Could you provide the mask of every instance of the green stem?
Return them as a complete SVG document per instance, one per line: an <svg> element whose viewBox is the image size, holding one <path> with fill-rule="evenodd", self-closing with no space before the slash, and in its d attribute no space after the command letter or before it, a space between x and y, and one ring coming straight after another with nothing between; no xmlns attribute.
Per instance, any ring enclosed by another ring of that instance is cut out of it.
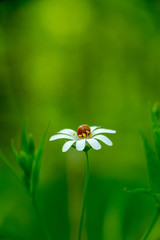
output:
<svg viewBox="0 0 160 240"><path fill-rule="evenodd" d="M157 210L155 215L151 223L151 224L147 230L144 235L141 239L142 240L146 240L148 237L153 228L157 221L160 215L160 207L157 207Z"/></svg>
<svg viewBox="0 0 160 240"><path fill-rule="evenodd" d="M46 239L48 240L52 240L52 239L47 229L45 222L43 220L43 218L42 218L38 208L37 203L35 199L36 198L32 198L32 203L35 209L35 211L38 217L44 232L46 236Z"/></svg>
<svg viewBox="0 0 160 240"><path fill-rule="evenodd" d="M84 216L86 203L86 198L88 185L89 175L89 164L88 155L87 151L85 151L87 162L87 167L86 178L84 192L83 204L82 209L80 222L79 229L78 240L81 240L82 229Z"/></svg>
<svg viewBox="0 0 160 240"><path fill-rule="evenodd" d="M25 185L21 179L16 173L14 169L6 158L2 153L1 151L0 153L0 157L8 168L11 173L15 176L18 181L25 189L28 196L30 197L30 194L28 190Z"/></svg>
<svg viewBox="0 0 160 240"><path fill-rule="evenodd" d="M19 177L16 173L13 168L7 160L6 158L2 153L1 151L0 153L0 157L6 165L10 171L16 178L19 182L20 183L23 185L23 183Z"/></svg>

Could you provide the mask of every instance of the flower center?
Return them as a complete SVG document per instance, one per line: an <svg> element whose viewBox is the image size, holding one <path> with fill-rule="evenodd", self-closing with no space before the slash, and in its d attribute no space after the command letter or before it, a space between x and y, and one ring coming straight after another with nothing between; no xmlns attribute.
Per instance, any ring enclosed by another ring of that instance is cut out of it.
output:
<svg viewBox="0 0 160 240"><path fill-rule="evenodd" d="M90 136L91 136L91 131L89 126L87 125L82 125L78 127L77 132L78 137L83 138Z"/></svg>

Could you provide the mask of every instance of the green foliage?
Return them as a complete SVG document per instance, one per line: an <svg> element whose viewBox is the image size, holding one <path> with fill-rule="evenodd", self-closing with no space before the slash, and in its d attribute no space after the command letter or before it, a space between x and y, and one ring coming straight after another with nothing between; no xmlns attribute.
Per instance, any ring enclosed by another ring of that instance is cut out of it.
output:
<svg viewBox="0 0 160 240"><path fill-rule="evenodd" d="M49 126L48 127L43 137L39 147L37 150L36 154L35 155L34 162L33 160L32 173L31 177L32 185L31 192L33 196L35 195L37 186L39 181L39 175L40 171L41 159L43 151L46 138Z"/></svg>
<svg viewBox="0 0 160 240"><path fill-rule="evenodd" d="M19 177L16 173L16 172L9 162L5 155L0 151L0 159L5 163L8 168L17 179L21 184L21 179Z"/></svg>
<svg viewBox="0 0 160 240"><path fill-rule="evenodd" d="M148 167L148 171L150 183L151 190L153 194L159 194L160 192L160 131L159 112L159 108L158 104L155 104L151 110L152 127L153 137L155 148L151 147L149 143L146 138L146 137L143 136L143 140L145 149L146 156Z"/></svg>
<svg viewBox="0 0 160 240"><path fill-rule="evenodd" d="M146 158L148 166L148 171L150 183L150 187L153 193L160 193L160 162L158 161L156 153L152 148L145 137L143 135L144 149L145 147Z"/></svg>
<svg viewBox="0 0 160 240"><path fill-rule="evenodd" d="M123 190L129 193L136 193L141 192L142 193L149 194L150 192L149 188L148 190L143 188L139 188L131 189L127 190L129 189L125 188Z"/></svg>
<svg viewBox="0 0 160 240"><path fill-rule="evenodd" d="M159 105L156 103L151 110L152 130L154 143L154 147L152 147L146 137L142 134L142 138L143 140L146 158L147 162L149 179L149 189L137 188L130 190L129 190L125 188L124 190L128 192L134 193L141 192L148 194L153 197L156 201L156 202L160 203L160 128L159 115L160 117Z"/></svg>
<svg viewBox="0 0 160 240"><path fill-rule="evenodd" d="M40 167L41 159L43 151L47 133L48 131L48 127L43 137L40 145L38 149L35 149L35 144L32 135L27 135L26 130L26 125L22 133L21 145L21 149L18 154L18 152L14 146L12 142L11 147L11 148L16 160L18 163L23 172L23 176L22 178L23 182L29 193L33 196L35 196L36 191L39 179Z"/></svg>
<svg viewBox="0 0 160 240"><path fill-rule="evenodd" d="M148 194L152 196L156 201L156 202L160 203L160 128L159 115L160 117L159 105L156 103L151 110L152 130L153 134L154 146L156 147L152 147L146 137L142 134L142 138L143 140L146 158L147 162L149 179L149 190L145 189L142 189L138 188L130 190L124 189L125 190L128 192L136 193L137 192L143 192Z"/></svg>
<svg viewBox="0 0 160 240"><path fill-rule="evenodd" d="M151 110L152 124L153 135L154 141L157 157L160 163L160 124L159 120L160 114L159 105L156 103Z"/></svg>

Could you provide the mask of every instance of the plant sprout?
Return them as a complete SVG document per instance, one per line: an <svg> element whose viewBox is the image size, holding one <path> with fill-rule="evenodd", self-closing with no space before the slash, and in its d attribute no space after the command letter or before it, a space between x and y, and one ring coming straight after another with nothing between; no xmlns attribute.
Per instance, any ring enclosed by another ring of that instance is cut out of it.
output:
<svg viewBox="0 0 160 240"><path fill-rule="evenodd" d="M0 152L0 159L2 159L8 167L12 173L18 180L23 186L26 190L29 197L30 198L33 205L38 218L39 218L41 225L46 236L46 239L50 240L52 239L49 233L45 223L42 218L37 205L36 196L37 188L38 188L40 169L41 163L41 159L48 130L48 127L41 141L40 145L36 150L35 145L33 138L31 134L28 135L26 132L26 126L22 132L21 147L20 151L17 151L12 142L11 147L15 158L22 172L22 177L19 177L19 176L14 169L2 152Z"/></svg>

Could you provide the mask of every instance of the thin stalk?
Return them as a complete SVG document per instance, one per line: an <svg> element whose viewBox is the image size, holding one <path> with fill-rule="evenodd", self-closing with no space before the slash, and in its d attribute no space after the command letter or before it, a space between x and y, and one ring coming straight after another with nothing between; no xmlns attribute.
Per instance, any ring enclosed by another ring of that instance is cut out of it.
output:
<svg viewBox="0 0 160 240"><path fill-rule="evenodd" d="M43 218L42 218L38 208L37 203L35 199L36 198L32 198L32 203L34 207L36 213L39 219L41 225L45 234L47 240L52 240L52 239L49 233L45 223L43 220Z"/></svg>
<svg viewBox="0 0 160 240"><path fill-rule="evenodd" d="M23 185L23 183L20 178L16 173L12 166L11 165L6 159L6 158L2 153L1 151L0 153L0 157L6 165L10 171L16 178L19 182L19 183Z"/></svg>
<svg viewBox="0 0 160 240"><path fill-rule="evenodd" d="M89 172L89 165L88 154L86 150L85 152L87 161L87 165L86 178L84 192L83 204L82 209L80 222L79 229L78 240L81 240L82 229L84 216L86 204L87 188L88 188Z"/></svg>
<svg viewBox="0 0 160 240"><path fill-rule="evenodd" d="M157 207L157 210L155 215L149 227L142 238L140 239L142 240L146 240L148 237L153 228L157 221L160 215L160 207Z"/></svg>
<svg viewBox="0 0 160 240"><path fill-rule="evenodd" d="M0 153L0 157L8 168L11 173L15 176L18 181L25 189L28 196L30 197L30 194L28 190L25 185L21 179L17 174L12 166L9 162L9 160L8 162L6 158L2 153L1 151Z"/></svg>

